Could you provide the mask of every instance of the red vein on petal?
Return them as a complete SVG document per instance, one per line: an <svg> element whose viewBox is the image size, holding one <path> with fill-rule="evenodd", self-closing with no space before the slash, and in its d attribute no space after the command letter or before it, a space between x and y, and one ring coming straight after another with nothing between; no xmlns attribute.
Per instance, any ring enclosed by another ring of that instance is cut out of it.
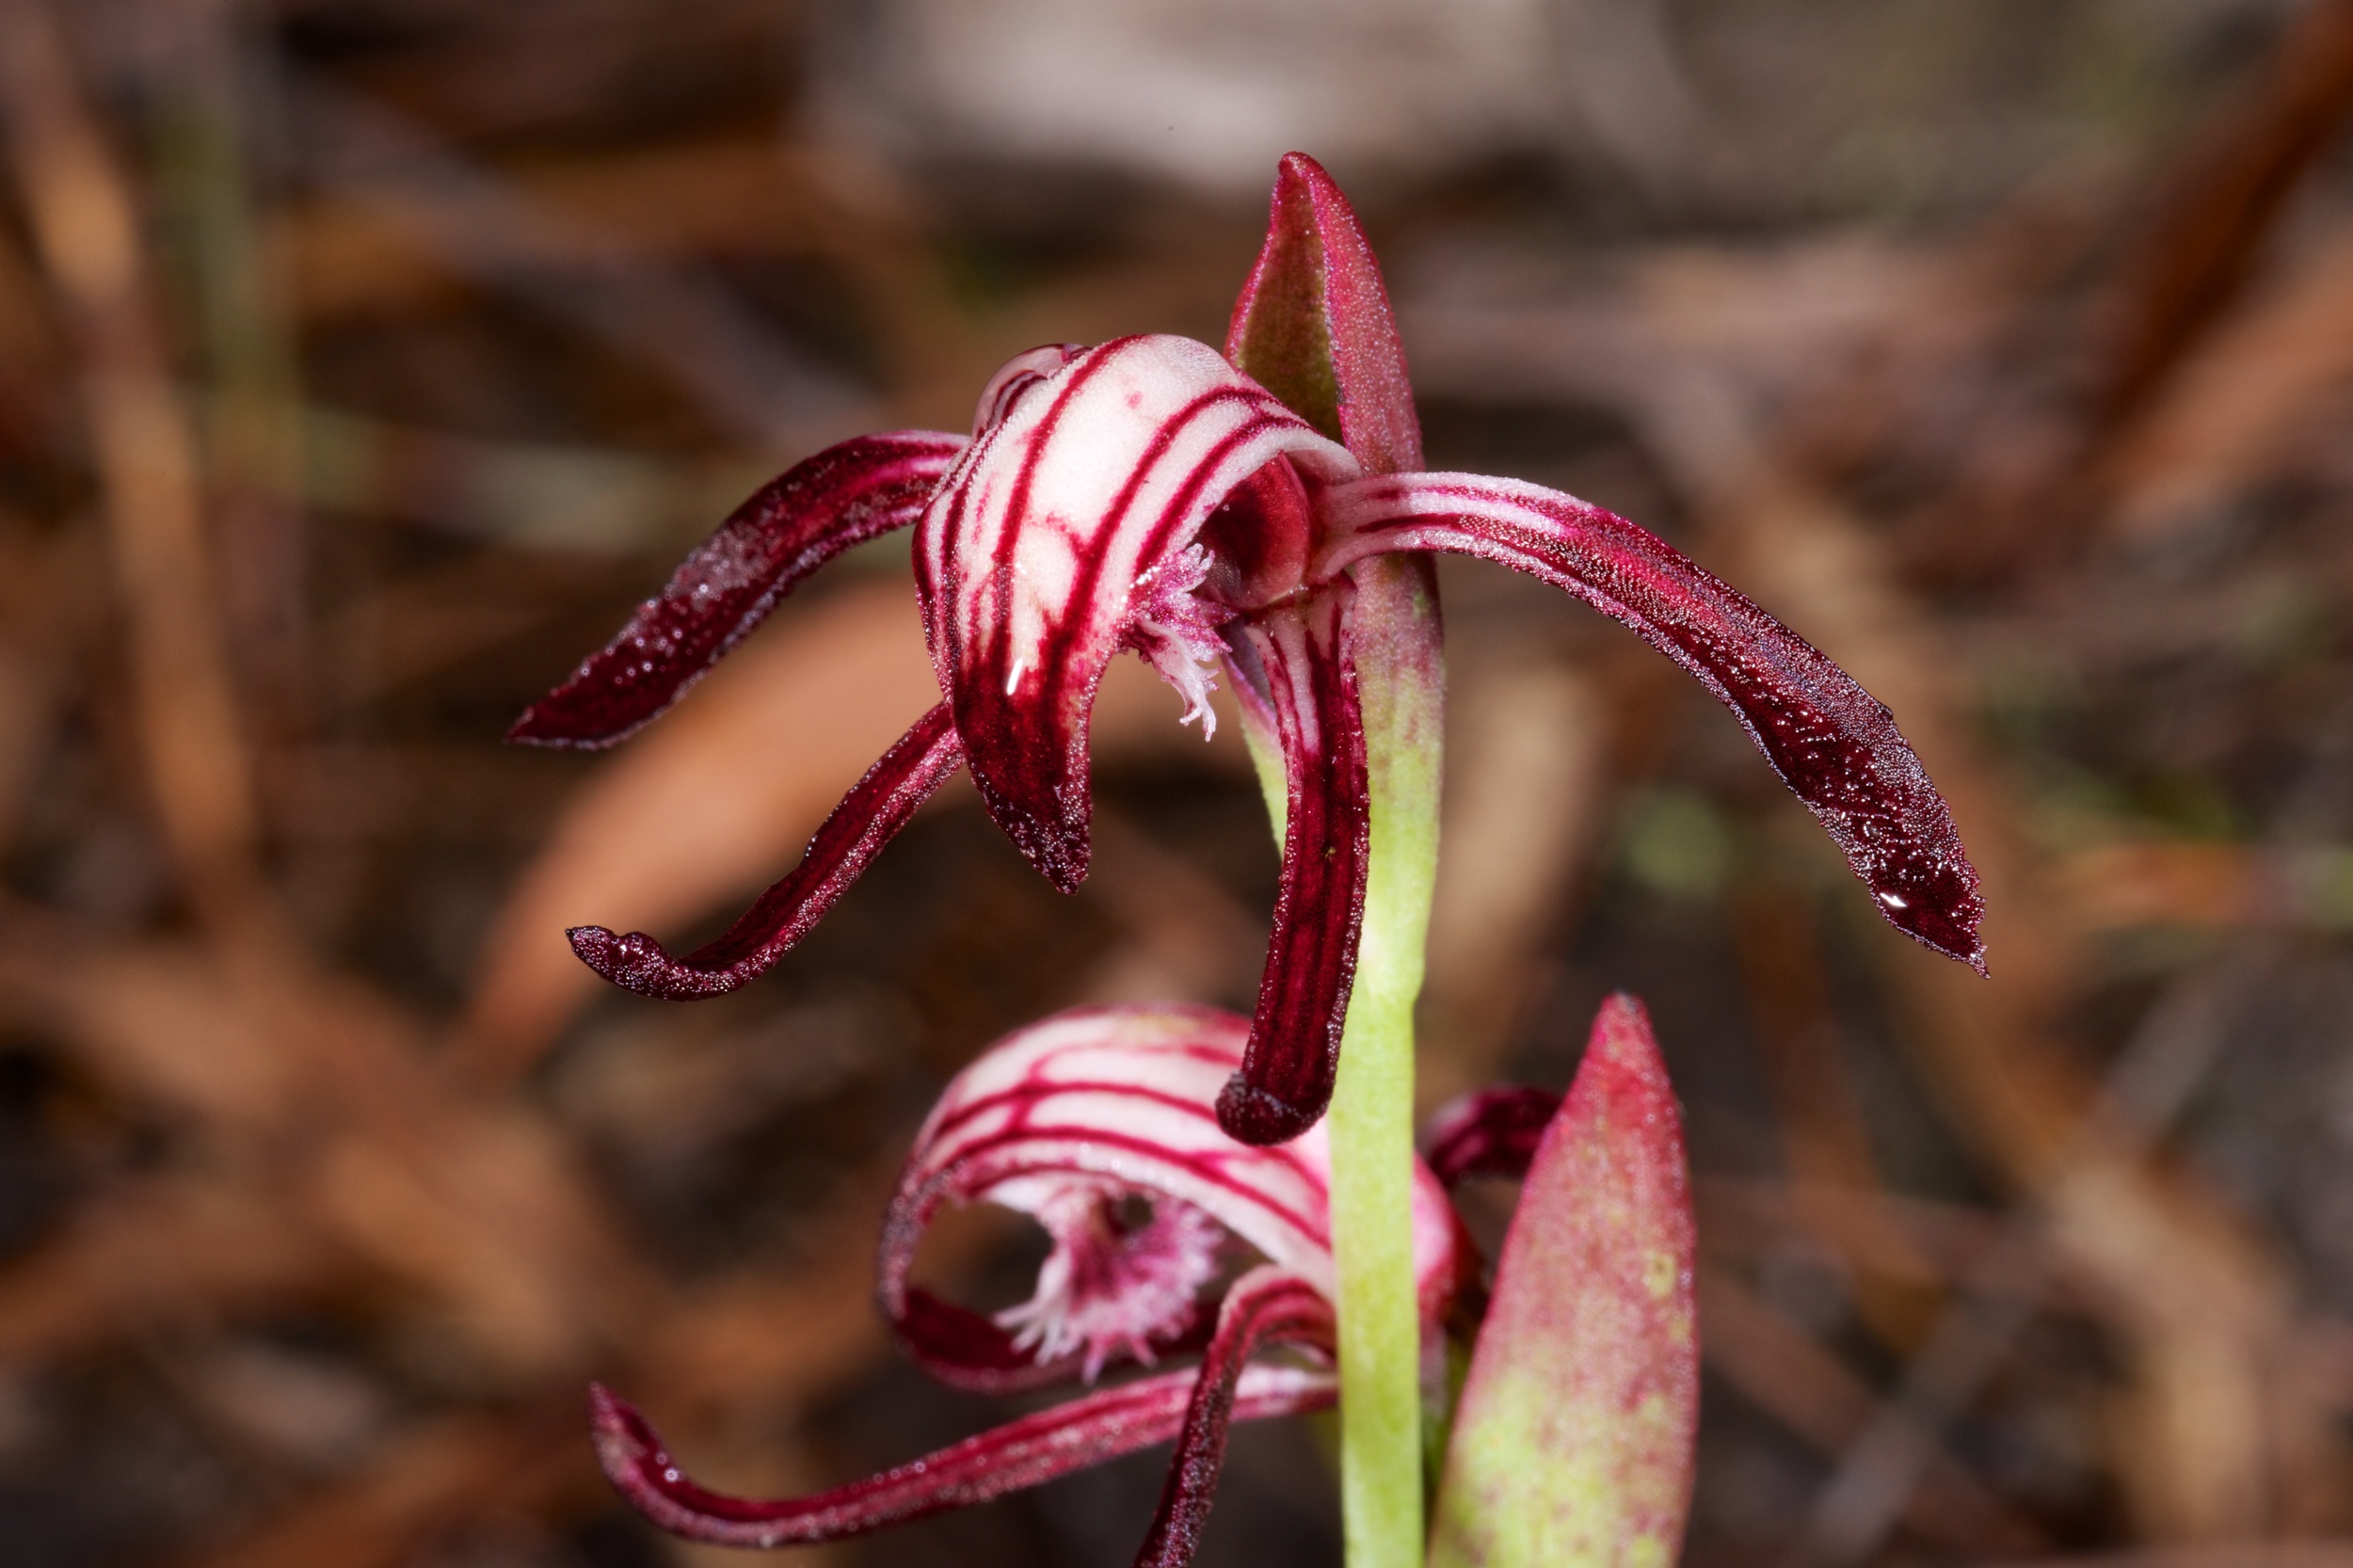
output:
<svg viewBox="0 0 2353 1568"><path fill-rule="evenodd" d="M1164 1004L1076 1010L1016 1031L955 1077L918 1135L885 1219L878 1258L878 1302L910 1358L951 1385L992 1392L1032 1387L1075 1376L1081 1368L1073 1355L1041 1364L992 1320L909 1286L907 1277L921 1235L942 1204L995 1201L1036 1214L1066 1187L1112 1184L1122 1191L1178 1199L1207 1213L1298 1277L1329 1280L1328 1178L1320 1145L1271 1151L1237 1144L1217 1127L1211 1107L1218 1087L1241 1061L1247 1022L1213 1007ZM1156 1355L1199 1343L1202 1326L1187 1321L1157 1336L1149 1347Z"/></svg>
<svg viewBox="0 0 2353 1568"><path fill-rule="evenodd" d="M1080 1368L1067 1357L1042 1368L1019 1353L1010 1335L991 1320L912 1288L908 1274L922 1234L942 1204L989 1201L1038 1215L1073 1189L1173 1198L1202 1211L1287 1273L1324 1289L1331 1286L1328 1148L1320 1130L1280 1148L1241 1144L1219 1128L1212 1109L1221 1087L1243 1061L1249 1024L1234 1015L1200 1005L1161 1004L1079 1009L1027 1026L995 1044L954 1078L920 1131L885 1218L878 1258L877 1301L912 1357L957 1386L995 1389L1032 1386L1074 1375ZM1416 1272L1424 1311L1433 1321L1446 1311L1459 1266L1458 1239L1442 1189L1417 1160L1414 1166ZM1198 1342L1202 1330L1170 1320L1149 1345L1154 1355Z"/></svg>
<svg viewBox="0 0 2353 1568"><path fill-rule="evenodd" d="M1195 1384L1150 1529L1135 1560L1138 1568L1184 1568L1193 1558L1213 1500L1245 1362L1259 1349L1285 1342L1332 1347L1336 1332L1332 1307L1324 1297L1302 1280L1271 1268L1259 1268L1239 1279L1228 1293Z"/></svg>
<svg viewBox="0 0 2353 1568"><path fill-rule="evenodd" d="M1289 799L1283 862L1269 952L1244 1063L1218 1097L1218 1121L1232 1137L1256 1145L1287 1143L1321 1119L1332 1094L1354 970L1368 871L1369 818L1364 733L1354 673L1346 640L1346 588L1335 586L1296 609L1256 616L1244 629L1265 667L1287 766Z"/></svg>
<svg viewBox="0 0 2353 1568"><path fill-rule="evenodd" d="M1139 587L1187 544L1227 492L1277 456L1294 453L1319 475L1354 472L1352 460L1203 344L1163 336L1119 339L1080 355L986 435L943 486L919 529L920 586L935 664L952 699L984 803L1018 848L1058 887L1070 891L1083 879L1089 856L1088 712L1101 673L1128 633Z"/></svg>
<svg viewBox="0 0 2353 1568"><path fill-rule="evenodd" d="M1524 1176L1545 1129L1562 1100L1554 1091L1529 1086L1497 1085L1471 1092L1448 1103L1432 1117L1425 1133L1424 1160L1439 1181L1449 1189L1471 1177L1489 1176L1515 1179Z"/></svg>
<svg viewBox="0 0 2353 1568"><path fill-rule="evenodd" d="M718 938L679 959L669 954L654 937L641 932L621 936L600 926L575 927L567 934L577 955L605 979L642 995L666 1000L686 1000L724 994L766 971L816 923L935 791L961 767L964 755L946 703L928 711L873 766L818 829L798 866L770 888Z"/></svg>
<svg viewBox="0 0 2353 1568"><path fill-rule="evenodd" d="M762 1547L829 1541L1004 1496L1162 1442L1181 1431L1196 1375L1186 1369L1094 1393L1013 1422L858 1482L792 1499L746 1499L711 1492L684 1476L642 1415L600 1386L591 1388L592 1430L600 1463L621 1496L656 1526L687 1539L731 1546ZM1233 1396L1232 1418L1250 1420L1328 1408L1337 1397L1332 1377L1317 1370L1260 1367L1245 1370Z"/></svg>
<svg viewBox="0 0 2353 1568"><path fill-rule="evenodd" d="M961 435L915 431L855 438L819 453L789 470L745 501L679 567L662 592L643 604L611 644L586 659L568 680L524 712L507 733L513 743L598 748L618 742L661 713L767 615L797 583L843 551L915 521L968 442Z"/></svg>
<svg viewBox="0 0 2353 1568"><path fill-rule="evenodd" d="M1057 1128L1039 1131L1016 1132L972 1144L957 1157L970 1165L970 1178L977 1187L1009 1179L1016 1176L1052 1172L1090 1175L1110 1175L1106 1155L1118 1154L1168 1160L1176 1159L1165 1146L1150 1139L1091 1128ZM1329 1248L1328 1214L1307 1214L1270 1195L1263 1184L1235 1176L1220 1163L1193 1157L1182 1160L1192 1180L1267 1213L1312 1245ZM1092 1159L1072 1159L1066 1151L1081 1146ZM1200 1119L1208 1123L1217 1119L1206 1111ZM1314 1179L1320 1187L1325 1178L1320 1174Z"/></svg>
<svg viewBox="0 0 2353 1568"><path fill-rule="evenodd" d="M1166 420L1118 492L1085 551L1080 552L1064 615L1036 648L1036 672L1017 671L1007 660L1013 617L1001 610L987 653L967 664L954 688L962 728L977 738L973 774L993 816L1026 856L1060 889L1072 892L1082 881L1091 856L1088 752L1089 709L1104 668L1119 647L1129 588L1187 540L1184 521L1202 523L1214 507L1198 503L1230 455L1298 422L1261 392L1228 387L1206 393ZM1095 601L1113 546L1140 491L1186 428L1238 402L1262 412L1221 436L1187 473L1156 520L1142 531L1135 578L1119 585L1119 615L1106 616ZM1017 516L1005 526L1007 538L1016 538L1025 521ZM999 574L1009 584L1013 568L1008 561Z"/></svg>
<svg viewBox="0 0 2353 1568"><path fill-rule="evenodd" d="M1397 551L1446 551L1494 559L1571 592L1633 630L1689 672L1729 707L1775 770L1824 824L1891 923L1924 945L1984 970L1979 885L1947 808L1887 711L1835 664L1735 589L1650 533L1607 511L1542 487L1474 475L1433 473L1379 477L1332 486L1319 499L1331 542L1314 570L1320 578L1370 554Z"/></svg>

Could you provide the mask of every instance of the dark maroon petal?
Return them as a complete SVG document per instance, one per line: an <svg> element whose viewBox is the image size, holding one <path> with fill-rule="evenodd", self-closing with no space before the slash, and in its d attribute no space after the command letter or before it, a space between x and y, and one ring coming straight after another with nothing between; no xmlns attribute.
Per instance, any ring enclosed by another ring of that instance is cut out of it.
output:
<svg viewBox="0 0 2353 1568"><path fill-rule="evenodd" d="M1089 856L1088 717L1099 678L1211 513L1233 489L1278 457L1289 456L1316 480L1353 476L1359 466L1206 345L1178 337L1151 336L1119 339L1086 351L1019 395L940 487L919 525L915 552L927 636L984 804L1014 842L1056 886L1069 891L1082 880Z"/></svg>
<svg viewBox="0 0 2353 1568"><path fill-rule="evenodd" d="M1376 259L1347 200L1323 168L1307 155L1292 152L1282 160L1272 198L1268 235L1258 260L1235 306L1226 344L1226 357L1325 434L1340 439L1368 472L1378 473L1420 469L1422 461L1419 427L1404 358Z"/></svg>
<svg viewBox="0 0 2353 1568"><path fill-rule="evenodd" d="M1238 485L1204 525L1199 538L1210 556L1205 589L1221 608L1242 612L1258 611L1299 592L1315 540L1313 505L1294 466L1280 457Z"/></svg>
<svg viewBox="0 0 2353 1568"><path fill-rule="evenodd" d="M794 466L753 495L680 565L660 595L645 602L612 643L587 659L564 684L526 711L507 733L509 741L555 746L603 747L623 739L665 710L724 653L757 625L798 582L844 550L913 522L968 442L954 434L918 431L858 437L829 448Z"/></svg>
<svg viewBox="0 0 2353 1568"><path fill-rule="evenodd" d="M1529 1086L1499 1085L1470 1092L1447 1104L1432 1117L1425 1138L1425 1160L1439 1181L1449 1189L1470 1177L1494 1176L1515 1179L1524 1176L1547 1126L1562 1100L1557 1092Z"/></svg>
<svg viewBox="0 0 2353 1568"><path fill-rule="evenodd" d="M1191 1398L1150 1530L1135 1560L1139 1568L1182 1568L1193 1560L1212 1503L1245 1363L1257 1350L1283 1342L1332 1348L1337 1333L1331 1304L1306 1282L1265 1266L1239 1279L1227 1295Z"/></svg>
<svg viewBox="0 0 2353 1568"><path fill-rule="evenodd" d="M1292 1140L1321 1118L1332 1093L1355 964L1369 859L1369 808L1364 734L1355 675L1347 646L1345 585L1325 591L1297 609L1273 612L1247 622L1243 632L1261 667L1286 760L1289 800L1282 870L1268 956L1244 1063L1217 1100L1220 1124L1236 1140L1270 1145Z"/></svg>
<svg viewBox="0 0 2353 1568"><path fill-rule="evenodd" d="M1514 481L1460 474L1428 473L1382 477L1332 487L1319 499L1332 543L1313 569L1322 577L1369 554L1394 551L1448 551L1497 560L1567 590L1628 626L1693 675L1733 711L1777 772L1825 825L1892 924L1915 939L1984 971L1979 886L1947 808L1887 711L1836 664L1736 590L1642 528L1566 494Z"/></svg>
<svg viewBox="0 0 2353 1568"><path fill-rule="evenodd" d="M682 958L674 958L648 933L619 935L594 925L573 928L567 934L576 953L606 980L640 994L664 1000L687 1000L724 994L766 971L809 930L923 803L962 763L961 746L945 702L932 709L877 761L822 824L795 870L768 889L724 935Z"/></svg>
<svg viewBox="0 0 2353 1568"><path fill-rule="evenodd" d="M763 1547L835 1540L1021 1490L1166 1440L1179 1431L1192 1400L1196 1375L1188 1369L1102 1390L996 1429L858 1482L795 1499L754 1500L714 1494L685 1478L640 1414L600 1386L591 1388L592 1432L600 1464L622 1496L656 1526L688 1539L732 1546ZM1256 1419L1328 1408L1337 1397L1332 1378L1321 1372L1285 1368L1252 1368L1232 1396L1233 1419Z"/></svg>

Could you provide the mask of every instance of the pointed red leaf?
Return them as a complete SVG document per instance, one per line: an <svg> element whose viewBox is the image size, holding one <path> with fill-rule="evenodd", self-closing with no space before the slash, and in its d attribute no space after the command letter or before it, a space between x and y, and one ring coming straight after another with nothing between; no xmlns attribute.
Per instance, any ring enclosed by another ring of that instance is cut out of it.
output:
<svg viewBox="0 0 2353 1568"><path fill-rule="evenodd" d="M1676 1561L1692 1480L1699 1385L1693 1224L1679 1118L1665 1069L1640 1002L1621 994L1603 1004L1575 1084L1539 1145L1500 1256L1494 1293L1460 1401L1435 1509L1430 1568L1649 1568Z"/></svg>
<svg viewBox="0 0 2353 1568"><path fill-rule="evenodd" d="M1234 309L1225 356L1325 434L1340 439L1368 472L1381 473L1422 468L1420 432L1404 358L1376 259L1349 202L1322 167L1307 155L1293 152L1282 159L1272 199L1267 240Z"/></svg>
<svg viewBox="0 0 2353 1568"><path fill-rule="evenodd" d="M1346 629L1349 593L1337 584L1299 608L1270 612L1247 622L1245 632L1267 683L1266 695L1286 760L1289 801L1282 868L1271 940L1249 1044L1241 1068L1220 1095L1217 1114L1225 1132L1245 1143L1273 1145L1296 1137L1321 1118L1332 1094L1354 970L1369 861L1369 812L1364 730Z"/></svg>
<svg viewBox="0 0 2353 1568"><path fill-rule="evenodd" d="M1167 1440L1180 1431L1195 1400L1196 1374L1186 1369L1101 1390L1016 1421L857 1482L793 1499L745 1499L710 1492L684 1476L642 1415L600 1385L591 1389L592 1430L600 1464L622 1496L656 1526L687 1539L731 1546L764 1547L835 1540L1009 1494ZM1230 1393L1231 1419L1249 1420L1327 1408L1337 1396L1330 1374L1309 1369L1256 1366L1241 1372Z"/></svg>
<svg viewBox="0 0 2353 1568"><path fill-rule="evenodd" d="M1121 338L1085 352L1025 389L938 488L918 529L917 571L931 651L985 804L1015 844L1058 887L1070 891L1084 876L1088 855L1087 713L1105 665L1128 637L1163 573L1182 570L1196 533L1227 494L1272 460L1288 455L1327 479L1353 475L1357 465L1205 345L1177 337Z"/></svg>
<svg viewBox="0 0 2353 1568"><path fill-rule="evenodd" d="M1923 944L1984 970L1979 884L1946 807L1886 709L1827 657L1725 583L1640 526L1568 495L1522 482L1465 474L1429 473L1377 477L1330 488L1319 502L1331 542L1312 571L1320 580L1369 554L1396 551L1450 551L1500 562L1571 592L1627 626L1690 673L1730 708L1776 771L1831 833L1892 924Z"/></svg>
<svg viewBox="0 0 2353 1568"><path fill-rule="evenodd" d="M581 959L609 982L661 1000L686 1000L725 994L771 968L824 915L927 799L962 764L962 750L945 702L932 709L883 756L822 824L797 867L769 889L718 938L680 958L671 956L653 936L640 931L622 936L597 925L572 928L567 935Z"/></svg>
<svg viewBox="0 0 2353 1568"><path fill-rule="evenodd" d="M507 733L513 743L595 748L614 744L657 716L768 614L797 583L833 557L858 544L913 522L966 445L966 438L946 433L912 431L856 438L808 457L754 494L680 566L661 594L646 601L612 643L588 658L564 684L526 711Z"/></svg>

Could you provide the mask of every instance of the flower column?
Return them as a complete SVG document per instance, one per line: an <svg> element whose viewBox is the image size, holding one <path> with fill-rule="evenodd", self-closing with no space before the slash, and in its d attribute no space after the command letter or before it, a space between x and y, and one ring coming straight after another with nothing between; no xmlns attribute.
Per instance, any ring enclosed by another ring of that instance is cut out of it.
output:
<svg viewBox="0 0 2353 1568"><path fill-rule="evenodd" d="M1359 953L1330 1119L1333 1238L1337 1268L1343 1522L1350 1568L1420 1568L1423 1545L1419 1340L1411 1223L1414 1009L1420 986L1435 868L1444 696L1440 616L1431 556L1389 555L1357 566L1352 627L1370 795L1370 859ZM1374 256L1339 189L1313 160L1296 152L1284 159L1273 194L1268 240L1235 309L1226 357L1325 434L1340 439L1369 473L1418 471L1422 466L1418 424L1400 344ZM1285 804L1283 760L1273 737L1245 725L1281 842Z"/></svg>

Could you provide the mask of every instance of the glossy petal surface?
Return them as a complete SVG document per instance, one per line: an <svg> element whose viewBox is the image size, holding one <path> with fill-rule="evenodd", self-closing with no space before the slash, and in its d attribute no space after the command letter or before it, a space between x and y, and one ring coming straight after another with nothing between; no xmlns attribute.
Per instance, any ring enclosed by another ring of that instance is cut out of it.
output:
<svg viewBox="0 0 2353 1568"><path fill-rule="evenodd" d="M1103 667L1125 641L1155 575L1174 568L1210 513L1235 487L1275 457L1288 456L1327 478L1353 473L1354 462L1203 344L1157 335L1117 340L1087 351L1023 393L940 486L918 527L917 562L927 635L977 782L994 817L1027 856L1065 891L1082 880L1088 857L1087 715Z"/></svg>
<svg viewBox="0 0 2353 1568"><path fill-rule="evenodd" d="M589 657L565 683L527 711L507 732L510 742L600 748L618 742L662 712L772 610L797 583L833 557L860 543L913 522L968 442L948 433L914 431L856 438L823 451L791 469L749 498L679 567L660 595L646 601L610 645Z"/></svg>
<svg viewBox="0 0 2353 1568"><path fill-rule="evenodd" d="M1680 1124L1667 1075L1640 1002L1622 995L1604 1003L1575 1083L1538 1147L1498 1263L1494 1297L1473 1354L1441 1480L1429 1562L1432 1568L1661 1568L1675 1561L1690 1494L1697 1424L1699 1357L1694 1293L1694 1235Z"/></svg>
<svg viewBox="0 0 2353 1568"><path fill-rule="evenodd" d="M1563 588L1628 626L1690 673L1730 708L1777 772L1832 834L1890 922L1923 944L1983 969L1979 886L1946 807L1886 709L1829 659L1742 595L1655 536L1600 508L1539 486L1473 475L1423 473L1371 478L1329 488L1320 502L1332 539L1315 569L1319 576L1387 551L1450 551L1497 561Z"/></svg>

